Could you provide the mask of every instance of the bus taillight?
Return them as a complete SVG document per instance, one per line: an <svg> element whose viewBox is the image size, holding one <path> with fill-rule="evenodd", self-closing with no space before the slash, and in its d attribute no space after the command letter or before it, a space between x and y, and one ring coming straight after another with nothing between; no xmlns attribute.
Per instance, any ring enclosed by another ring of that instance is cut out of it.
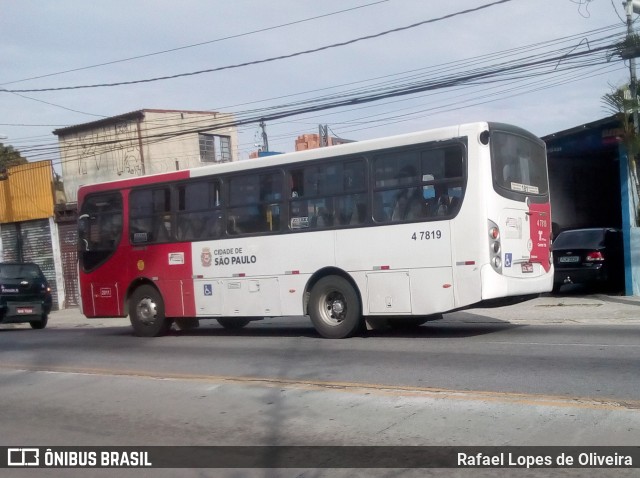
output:
<svg viewBox="0 0 640 478"><path fill-rule="evenodd" d="M491 221L488 221L489 227L488 231L490 240L490 260L491 264L495 271L501 273L502 264L501 253L500 233L499 229L497 225Z"/></svg>

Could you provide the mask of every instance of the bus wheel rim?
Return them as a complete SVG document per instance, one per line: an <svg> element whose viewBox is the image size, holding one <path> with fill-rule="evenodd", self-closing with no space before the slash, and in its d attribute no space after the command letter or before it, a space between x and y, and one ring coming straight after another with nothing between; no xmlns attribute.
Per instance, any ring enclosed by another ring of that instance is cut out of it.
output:
<svg viewBox="0 0 640 478"><path fill-rule="evenodd" d="M347 304L344 295L338 291L331 291L326 294L321 302L322 306L320 311L320 315L324 322L330 325L339 325L344 321L347 311Z"/></svg>
<svg viewBox="0 0 640 478"><path fill-rule="evenodd" d="M150 325L154 323L157 317L157 305L152 299L148 298L143 298L138 304L136 309L138 319L145 325Z"/></svg>

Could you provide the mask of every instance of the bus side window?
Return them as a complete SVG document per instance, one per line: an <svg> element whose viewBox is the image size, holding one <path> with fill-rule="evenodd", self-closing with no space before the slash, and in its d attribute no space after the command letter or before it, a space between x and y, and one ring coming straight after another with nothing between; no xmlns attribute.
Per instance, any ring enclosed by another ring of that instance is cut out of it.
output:
<svg viewBox="0 0 640 478"><path fill-rule="evenodd" d="M429 217L445 218L454 216L460 207L464 170L464 156L461 148L458 144L426 150L421 153L421 160L423 188L423 192L428 208Z"/></svg>
<svg viewBox="0 0 640 478"><path fill-rule="evenodd" d="M215 223L215 219L221 212L219 208L221 204L220 197L220 180L214 180L190 182L177 185L175 189L177 196L176 229L176 238L183 241L200 240L218 233L211 227Z"/></svg>
<svg viewBox="0 0 640 478"><path fill-rule="evenodd" d="M246 174L241 176L233 177L229 180L230 206L227 211L229 215L227 226L229 234L247 234L265 232L277 232L280 228L280 217L283 183L283 178L280 171L258 174Z"/></svg>
<svg viewBox="0 0 640 478"><path fill-rule="evenodd" d="M333 161L316 165L309 165L288 171L291 196L289 203L290 222L289 227L293 230L312 228L320 229L336 226L346 226L362 224L366 221L367 200L366 169L366 162L361 158L357 157L346 160Z"/></svg>

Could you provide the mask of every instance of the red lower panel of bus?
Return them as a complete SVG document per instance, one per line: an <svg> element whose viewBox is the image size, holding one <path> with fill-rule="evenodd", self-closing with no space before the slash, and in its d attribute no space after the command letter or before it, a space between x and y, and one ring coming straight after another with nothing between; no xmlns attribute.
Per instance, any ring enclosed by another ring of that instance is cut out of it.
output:
<svg viewBox="0 0 640 478"><path fill-rule="evenodd" d="M109 261L97 268L95 272L85 275L85 285L82 290L84 313L89 317L105 317L126 316L128 312L127 298L138 282L152 282L160 292L164 303L165 315L169 317L195 317L195 304L192 267L191 247L189 243L174 243L130 248L120 248Z"/></svg>

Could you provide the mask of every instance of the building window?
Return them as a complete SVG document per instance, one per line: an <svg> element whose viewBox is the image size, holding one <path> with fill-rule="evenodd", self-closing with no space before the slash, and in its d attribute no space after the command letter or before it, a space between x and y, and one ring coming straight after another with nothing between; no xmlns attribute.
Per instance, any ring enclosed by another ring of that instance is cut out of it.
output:
<svg viewBox="0 0 640 478"><path fill-rule="evenodd" d="M227 162L232 160L231 153L231 140L229 136L225 136L210 134L200 133L199 138L200 158L201 162Z"/></svg>

